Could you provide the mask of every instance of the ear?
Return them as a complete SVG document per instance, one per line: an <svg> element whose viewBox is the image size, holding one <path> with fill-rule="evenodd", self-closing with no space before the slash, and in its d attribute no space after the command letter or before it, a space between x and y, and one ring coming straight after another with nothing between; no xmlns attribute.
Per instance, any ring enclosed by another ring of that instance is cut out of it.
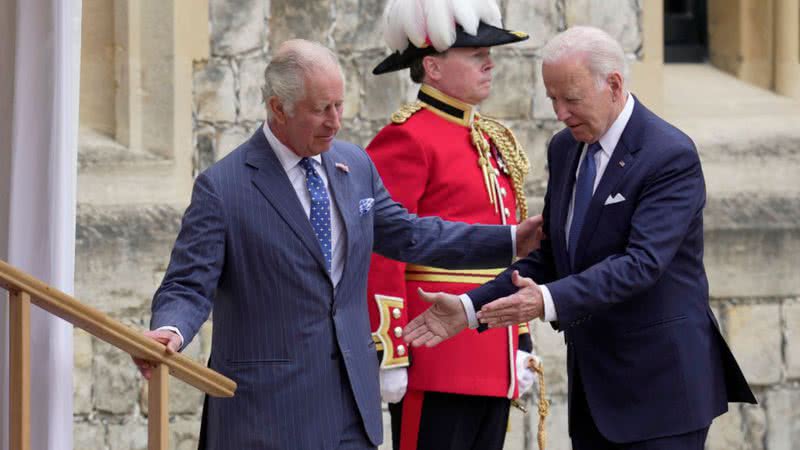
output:
<svg viewBox="0 0 800 450"><path fill-rule="evenodd" d="M423 57L422 64L427 78L435 81L439 81L442 77L442 73L441 68L440 61L438 57L431 55Z"/></svg>
<svg viewBox="0 0 800 450"><path fill-rule="evenodd" d="M277 96L271 96L267 102L267 106L272 114L271 114L275 121L281 124L286 124L288 116L284 107L284 106Z"/></svg>
<svg viewBox="0 0 800 450"><path fill-rule="evenodd" d="M615 71L608 75L606 80L609 87L611 91L613 101L624 99L624 81L622 76L619 72Z"/></svg>

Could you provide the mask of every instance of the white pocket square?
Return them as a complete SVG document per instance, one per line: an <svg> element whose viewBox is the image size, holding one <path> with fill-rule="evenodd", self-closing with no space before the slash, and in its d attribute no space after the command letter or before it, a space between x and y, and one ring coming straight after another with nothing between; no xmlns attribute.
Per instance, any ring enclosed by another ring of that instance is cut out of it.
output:
<svg viewBox="0 0 800 450"><path fill-rule="evenodd" d="M624 196L623 196L619 193L617 193L617 194L613 196L609 195L609 196L605 201L604 205L609 205L618 203L622 202L626 200Z"/></svg>

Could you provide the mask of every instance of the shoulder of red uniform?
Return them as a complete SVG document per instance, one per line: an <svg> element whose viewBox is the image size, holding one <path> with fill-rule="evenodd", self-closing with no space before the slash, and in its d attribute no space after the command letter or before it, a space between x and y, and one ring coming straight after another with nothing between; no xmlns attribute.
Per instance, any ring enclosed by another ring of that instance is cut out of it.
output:
<svg viewBox="0 0 800 450"><path fill-rule="evenodd" d="M406 122L411 117L422 109L423 109L422 103L418 101L402 105L399 109L392 114L391 119L392 123L397 124L402 124Z"/></svg>

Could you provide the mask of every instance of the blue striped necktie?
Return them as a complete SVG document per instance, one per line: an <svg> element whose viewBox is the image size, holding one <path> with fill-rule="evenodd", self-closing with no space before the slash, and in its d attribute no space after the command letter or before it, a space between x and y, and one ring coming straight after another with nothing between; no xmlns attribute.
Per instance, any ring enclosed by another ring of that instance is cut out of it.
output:
<svg viewBox="0 0 800 450"><path fill-rule="evenodd" d="M313 163L311 159L305 157L300 160L299 164L306 172L307 188L309 192L311 201L311 207L309 219L320 245L329 273L331 269L332 254L331 235L331 219L330 200L323 181L313 166Z"/></svg>
<svg viewBox="0 0 800 450"><path fill-rule="evenodd" d="M575 185L575 194L572 218L568 240L568 251L570 258L570 263L574 269L575 263L576 249L583 224L593 195L594 185L597 170L594 155L602 148L597 141L589 146L583 159Z"/></svg>

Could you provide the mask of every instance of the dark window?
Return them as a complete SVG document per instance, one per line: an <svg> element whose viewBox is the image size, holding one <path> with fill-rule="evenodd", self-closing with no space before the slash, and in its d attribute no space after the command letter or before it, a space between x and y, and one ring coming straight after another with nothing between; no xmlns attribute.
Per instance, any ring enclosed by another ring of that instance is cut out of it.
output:
<svg viewBox="0 0 800 450"><path fill-rule="evenodd" d="M704 62L708 57L707 11L706 0L665 0L664 22L665 50L664 56L665 62Z"/></svg>

